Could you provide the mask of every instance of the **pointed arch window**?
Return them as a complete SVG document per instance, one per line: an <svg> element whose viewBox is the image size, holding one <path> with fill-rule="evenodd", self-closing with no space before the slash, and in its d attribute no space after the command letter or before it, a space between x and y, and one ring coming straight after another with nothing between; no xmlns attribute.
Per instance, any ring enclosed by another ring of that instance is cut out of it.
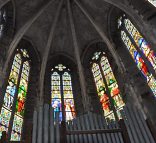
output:
<svg viewBox="0 0 156 143"><path fill-rule="evenodd" d="M55 113L58 112L59 114L59 119L60 121L64 120L68 121L74 119L75 117L75 108L73 95L72 82L71 76L70 69L61 64L59 64L52 69L51 80L51 104L54 109Z"/></svg>
<svg viewBox="0 0 156 143"><path fill-rule="evenodd" d="M150 3L156 7L156 0L148 0Z"/></svg>
<svg viewBox="0 0 156 143"><path fill-rule="evenodd" d="M95 83L98 95L104 112L104 116L107 118L111 119L115 119L115 114L117 114L118 118L121 118L120 110L121 112L123 105L124 107L124 102L123 102L121 94L119 89L118 84L116 80L109 62L105 53L103 52L95 52L91 62L91 67L94 78ZM115 111L113 109L114 107Z"/></svg>
<svg viewBox="0 0 156 143"><path fill-rule="evenodd" d="M146 40L136 28L133 24L126 16L127 15L123 15L123 16L119 18L118 23L118 27L120 31L122 41L123 41L132 57L136 64L138 68L141 72L142 74L145 78L155 97L156 97L156 80L150 71L149 68L153 68L153 69L156 73L156 55L152 49L151 48L149 44ZM150 64L148 65L145 63L149 62Z"/></svg>
<svg viewBox="0 0 156 143"><path fill-rule="evenodd" d="M14 57L14 58L11 70L8 81L7 88L6 86L6 91L4 96L4 100L0 114L0 133L3 131L7 131L8 133L9 138L13 141L20 141L21 139L22 130L25 107L25 104L28 86L29 77L30 69L30 61L29 56L26 49L17 49L17 51Z"/></svg>
<svg viewBox="0 0 156 143"><path fill-rule="evenodd" d="M7 20L7 16L5 7L4 7L0 9L0 38L1 38L4 32L4 31L6 24Z"/></svg>

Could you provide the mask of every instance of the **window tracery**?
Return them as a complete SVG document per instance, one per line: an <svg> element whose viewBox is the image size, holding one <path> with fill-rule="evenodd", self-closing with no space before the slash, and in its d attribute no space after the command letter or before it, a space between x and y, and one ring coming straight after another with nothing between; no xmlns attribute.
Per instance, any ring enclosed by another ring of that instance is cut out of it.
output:
<svg viewBox="0 0 156 143"><path fill-rule="evenodd" d="M116 111L115 111L119 119L121 116L120 112L122 109L124 105L118 85L108 60L104 52L96 52L93 57L91 63L92 72L94 77L94 79L96 86L97 92L104 112L104 116L109 119L115 119L114 112L112 109L112 107L114 107Z"/></svg>
<svg viewBox="0 0 156 143"><path fill-rule="evenodd" d="M4 101L0 114L0 134L3 130L4 131L8 132L11 131L11 140L14 141L20 141L21 139L22 130L24 114L25 106L25 102L27 93L29 77L30 67L30 61L29 56L26 49L17 49L17 53L15 54L12 66L7 85L6 90L4 97Z"/></svg>
<svg viewBox="0 0 156 143"><path fill-rule="evenodd" d="M75 108L73 96L72 81L70 71L70 69L66 69L68 68L61 64L60 64L56 66L52 69L51 82L51 102L52 106L54 109L55 113L58 112L59 112L59 119L60 121L64 120L68 121L74 119L76 115L75 114ZM55 115L54 116L55 118Z"/></svg>
<svg viewBox="0 0 156 143"><path fill-rule="evenodd" d="M132 57L138 68L141 72L142 74L145 78L155 97L156 97L156 80L152 74L149 69L149 67L144 60L142 55L144 55L146 59L150 64L150 65L156 72L156 55L152 49L151 48L149 44L139 32L129 19L124 15L123 16L119 18L118 23L118 27L120 30L121 38L124 43L126 46L129 52Z"/></svg>

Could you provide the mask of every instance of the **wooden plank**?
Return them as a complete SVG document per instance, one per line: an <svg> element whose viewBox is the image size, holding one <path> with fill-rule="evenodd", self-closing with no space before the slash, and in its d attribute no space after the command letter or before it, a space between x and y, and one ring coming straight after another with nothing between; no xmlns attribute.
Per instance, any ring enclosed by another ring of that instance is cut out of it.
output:
<svg viewBox="0 0 156 143"><path fill-rule="evenodd" d="M84 116L80 116L81 130L82 132L82 130L86 130L86 122L84 118ZM84 143L87 143L88 141L88 136L87 135L83 135L83 139Z"/></svg>
<svg viewBox="0 0 156 143"><path fill-rule="evenodd" d="M78 130L82 130L82 128L80 122L80 118L78 116L77 120L77 124ZM77 136L79 137L79 143L84 143L84 139L82 134L81 134Z"/></svg>
<svg viewBox="0 0 156 143"><path fill-rule="evenodd" d="M56 112L56 118L55 122L56 126L56 143L60 143L60 133L59 120L59 112Z"/></svg>
<svg viewBox="0 0 156 143"><path fill-rule="evenodd" d="M120 119L119 124L119 125L122 130L122 136L125 143L131 143L130 140L127 130L125 123L123 119Z"/></svg>
<svg viewBox="0 0 156 143"><path fill-rule="evenodd" d="M137 110L137 113L141 122L142 122L143 127L146 135L148 136L149 140L150 143L155 143L154 139L149 128L148 127L146 122L143 116L143 112L142 114L141 111Z"/></svg>
<svg viewBox="0 0 156 143"><path fill-rule="evenodd" d="M117 133L116 135L117 139L118 137L119 143L124 143L122 135L122 133ZM115 124L116 128L119 128L119 124L117 123Z"/></svg>
<svg viewBox="0 0 156 143"><path fill-rule="evenodd" d="M114 133L110 133L111 138L112 142L112 143L116 143ZM112 130L113 129L111 125L113 123L110 122L108 126L108 129Z"/></svg>
<svg viewBox="0 0 156 143"><path fill-rule="evenodd" d="M102 121L102 118L100 114L98 117L98 122L100 130L101 129L105 129L103 125L106 123ZM107 143L107 139L105 134L103 132L102 136L103 142L106 143Z"/></svg>
<svg viewBox="0 0 156 143"><path fill-rule="evenodd" d="M115 143L120 143L118 133L113 133L115 139ZM112 129L117 129L116 123L117 124L114 120L110 125Z"/></svg>
<svg viewBox="0 0 156 143"><path fill-rule="evenodd" d="M77 126L77 120L75 118L73 121L73 130L77 130L78 129ZM79 140L78 135L74 135L75 143L79 143L79 141L78 138Z"/></svg>
<svg viewBox="0 0 156 143"><path fill-rule="evenodd" d="M85 114L84 116L85 126L85 130L90 130L91 131L90 123L88 114ZM92 135L90 134L86 134L88 135L84 135L88 137L88 143L93 143Z"/></svg>
<svg viewBox="0 0 156 143"><path fill-rule="evenodd" d="M43 138L43 131L42 133L43 127L43 108L41 105L39 108L38 121L38 130L37 143L42 143L42 138L43 140L42 136Z"/></svg>
<svg viewBox="0 0 156 143"><path fill-rule="evenodd" d="M110 133L106 133L107 142L109 143L113 143L112 142L111 138ZM102 117L102 120L105 121L104 128L107 129L108 129L108 126L106 122L104 117Z"/></svg>
<svg viewBox="0 0 156 143"><path fill-rule="evenodd" d="M44 116L43 120L44 118L43 122L44 126L43 125L44 133L44 143L48 143L49 141L49 106L50 105L46 104L44 106Z"/></svg>
<svg viewBox="0 0 156 143"><path fill-rule="evenodd" d="M141 143L146 143L143 137L141 130L140 131L139 126L137 122L137 118L133 115L135 115L135 111L133 109L133 107L132 109L129 105L128 108L127 107L129 115L131 116L132 124L133 124L137 134L137 137Z"/></svg>
<svg viewBox="0 0 156 143"><path fill-rule="evenodd" d="M130 126L129 120L127 118L125 111L125 106L124 109L121 111L121 115L125 123L128 134L130 139L131 143L135 143L134 138L132 134L133 134ZM120 137L120 139L121 139L121 138Z"/></svg>
<svg viewBox="0 0 156 143"><path fill-rule="evenodd" d="M69 121L69 130L72 131L73 131L73 126L72 121ZM70 134L70 142L73 143L74 143L74 135L72 134Z"/></svg>
<svg viewBox="0 0 156 143"><path fill-rule="evenodd" d="M98 122L98 115L97 114L93 114L93 119L95 126L96 131L97 130L100 129ZM103 143L102 139L102 135L101 134L97 134L98 143Z"/></svg>
<svg viewBox="0 0 156 143"><path fill-rule="evenodd" d="M36 143L37 137L37 111L34 111L33 118L33 128L32 139L32 143Z"/></svg>
<svg viewBox="0 0 156 143"><path fill-rule="evenodd" d="M92 113L90 111L87 116L90 124L89 128L90 126L90 130L95 130L95 125L94 127L95 122L93 121L93 117L94 118ZM97 139L97 132L94 134L92 134L93 143L97 143L98 142Z"/></svg>
<svg viewBox="0 0 156 143"><path fill-rule="evenodd" d="M137 133L135 129L135 127L131 118L130 113L129 115L126 105L124 108L125 114L127 118L127 119L129 122L128 126L127 126L131 131L132 135L131 133L132 137L133 135L134 143L140 143L139 139L138 138ZM131 142L132 142L132 141L131 140Z"/></svg>
<svg viewBox="0 0 156 143"><path fill-rule="evenodd" d="M123 131L120 129L116 129L109 128L105 129L98 129L90 130L92 129L82 130L71 130L67 131L68 136L69 135L76 134L95 134L99 133L97 134L110 133L117 133Z"/></svg>
<svg viewBox="0 0 156 143"><path fill-rule="evenodd" d="M146 142L150 142L150 141L144 128L144 126L142 122L141 123L141 118L138 113L139 112L138 109L134 108L133 107L134 113L134 115L137 120L137 121L140 131L142 134L145 141Z"/></svg>
<svg viewBox="0 0 156 143"><path fill-rule="evenodd" d="M51 106L50 109L50 143L55 143L55 136L54 131L55 133L54 126L54 110Z"/></svg>
<svg viewBox="0 0 156 143"><path fill-rule="evenodd" d="M70 135L66 135L67 137L67 143L71 143L70 140ZM66 130L69 131L69 122L66 122Z"/></svg>

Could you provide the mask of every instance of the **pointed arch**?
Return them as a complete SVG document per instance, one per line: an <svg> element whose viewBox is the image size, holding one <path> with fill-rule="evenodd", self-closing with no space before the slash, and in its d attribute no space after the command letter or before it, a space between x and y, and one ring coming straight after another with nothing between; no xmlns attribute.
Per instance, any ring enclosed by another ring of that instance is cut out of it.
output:
<svg viewBox="0 0 156 143"><path fill-rule="evenodd" d="M55 113L58 112L59 112L59 119L60 121L64 120L68 121L74 119L75 117L75 110L74 99L72 86L72 82L70 73L70 69L69 69L65 66L61 64L59 64L54 67L53 67L51 71L52 71L51 78L51 105L54 109ZM55 115L54 116L55 118Z"/></svg>
<svg viewBox="0 0 156 143"><path fill-rule="evenodd" d="M28 83L29 79L30 67L30 59L28 53L26 49L17 49L16 51L12 65L11 71L10 72L8 81L4 97L4 99L2 107L0 114L0 133L3 131L10 132L10 139L13 141L20 141L21 139L22 129L24 117L25 103L26 98L27 94Z"/></svg>
<svg viewBox="0 0 156 143"><path fill-rule="evenodd" d="M95 84L97 89L97 93L103 109L104 113L104 115L106 118L115 120L116 119L115 114L117 114L118 117L116 118L121 118L121 116L120 112L122 109L124 105L124 103L120 92L119 87L112 70L111 66L105 53L103 52L95 52L93 58L92 56L91 65L92 65L91 67L94 78ZM113 110L114 107L115 111ZM117 112L115 113L113 112Z"/></svg>
<svg viewBox="0 0 156 143"><path fill-rule="evenodd" d="M149 44L146 40L141 34L130 20L130 19L127 18L125 14L123 14L118 20L118 28L120 32L121 39L127 48L131 56L138 68L141 72L145 79L148 85L152 91L155 97L156 97L156 81L155 76L152 72L151 69L156 72L156 55L154 51L151 48ZM149 63L151 64L146 64Z"/></svg>

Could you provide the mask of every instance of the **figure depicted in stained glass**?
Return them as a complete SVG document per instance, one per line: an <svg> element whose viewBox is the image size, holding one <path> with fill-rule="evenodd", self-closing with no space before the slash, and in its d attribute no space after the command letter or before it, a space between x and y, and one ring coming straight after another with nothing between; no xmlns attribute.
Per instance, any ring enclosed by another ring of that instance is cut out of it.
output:
<svg viewBox="0 0 156 143"><path fill-rule="evenodd" d="M59 119L61 122L62 118L62 114L61 101L60 99L52 99L52 107L54 108L54 112L57 113L55 112L59 112ZM56 118L56 113L55 115L54 113L54 118Z"/></svg>
<svg viewBox="0 0 156 143"><path fill-rule="evenodd" d="M124 43L129 51L138 68L141 72L145 78L155 97L156 97L156 85L155 87L156 80L152 74L151 75L150 67L154 69L156 72L156 55L152 49L151 48L149 44L143 37L140 33L128 18L124 15L123 16L119 18L118 23L118 28L120 29L121 33L121 38ZM143 59L142 54L144 54L144 56L148 59ZM150 64L147 66L146 62L148 62L148 60Z"/></svg>
<svg viewBox="0 0 156 143"><path fill-rule="evenodd" d="M7 108L8 106L8 109L12 109L13 101L14 96L16 91L16 87L14 83L15 80L12 78L11 81L9 79L8 83L9 85L7 87L4 99L4 104Z"/></svg>
<svg viewBox="0 0 156 143"><path fill-rule="evenodd" d="M17 49L17 53L14 58L10 74L8 81L8 84L6 88L6 92L4 96L4 101L3 106L1 110L0 117L0 131L8 131L9 128L11 131L11 140L14 141L20 141L21 137L23 123L24 111L24 106L27 93L28 80L30 67L28 63L29 63L29 57L26 51L26 50L21 49ZM13 119L13 124L9 124L11 118L11 114L14 118ZM26 58L27 56L27 62L26 60L25 56ZM17 104L12 104L15 102ZM20 76L20 80L19 78Z"/></svg>
<svg viewBox="0 0 156 143"><path fill-rule="evenodd" d="M73 97L72 84L71 80L71 76L69 72L69 71L71 71L64 66L65 65L59 64L53 69L52 68L51 83L51 99L52 107L53 107L55 112L59 112L59 120L62 121L64 115L65 120L67 121L71 120L75 118L75 110ZM64 101L64 105L62 104L62 100ZM64 89L63 90L63 91L60 90ZM64 111L61 110L64 109ZM55 115L54 116L55 118Z"/></svg>
<svg viewBox="0 0 156 143"><path fill-rule="evenodd" d="M147 58L153 67L155 71L156 69L156 55L152 49L151 48L149 44L143 37L132 23L129 19L123 17L124 21L123 26L124 24L125 29L125 33L127 31L131 36L132 40L133 39L137 46L136 48L137 50L137 48L140 49L145 56L146 58L147 56Z"/></svg>
<svg viewBox="0 0 156 143"><path fill-rule="evenodd" d="M155 70L156 66L156 64L155 66L156 62L156 55L153 50L150 50L150 47L148 43L142 38L139 40L139 44L141 48L141 50L145 55L151 63L152 67L153 65Z"/></svg>
<svg viewBox="0 0 156 143"><path fill-rule="evenodd" d="M8 81L9 86L8 84L6 92L12 96L14 96L16 91L15 80L16 79L12 78Z"/></svg>
<svg viewBox="0 0 156 143"><path fill-rule="evenodd" d="M24 90L24 86L22 86L19 88L18 95L18 96L16 104L16 112L21 115L23 116L24 110L24 105L26 96L26 92L22 91Z"/></svg>
<svg viewBox="0 0 156 143"><path fill-rule="evenodd" d="M68 121L73 119L73 115L72 112L73 108L72 110L73 106L72 102L68 99L69 100L65 100L65 106L66 120Z"/></svg>
<svg viewBox="0 0 156 143"><path fill-rule="evenodd" d="M92 63L92 70L93 74L97 89L98 95L99 96L102 107L103 108L105 117L110 119L114 119L113 111L112 110L112 106L114 106L114 107L117 111L119 114L119 112L122 108L124 106L124 102L123 102L117 82L115 78L108 60L104 52L96 52L93 57L92 60L91 65ZM118 113L119 117L120 119L120 114L119 115ZM110 101L111 99L111 103Z"/></svg>
<svg viewBox="0 0 156 143"><path fill-rule="evenodd" d="M105 88L101 86L99 89L99 93L100 101L102 105L103 110L104 110L106 116L110 111L110 104L108 95L106 93L106 89Z"/></svg>
<svg viewBox="0 0 156 143"><path fill-rule="evenodd" d="M11 114L9 111L4 108L1 109L0 123L0 124L6 128L7 129L9 125L9 122Z"/></svg>
<svg viewBox="0 0 156 143"><path fill-rule="evenodd" d="M148 69L146 65L140 55L137 51L134 51L134 55L135 61L139 69L141 69L142 72L145 77L147 77L148 73L149 75Z"/></svg>

